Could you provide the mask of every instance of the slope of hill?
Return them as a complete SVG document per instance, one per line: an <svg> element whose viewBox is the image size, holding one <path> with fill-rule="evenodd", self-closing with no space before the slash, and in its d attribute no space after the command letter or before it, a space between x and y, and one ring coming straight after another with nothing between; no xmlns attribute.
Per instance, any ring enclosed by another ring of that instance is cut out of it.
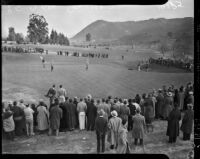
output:
<svg viewBox="0 0 200 159"><path fill-rule="evenodd" d="M92 23L86 27L74 36L71 40L76 41L85 41L85 35L89 32L92 36L92 40L98 41L109 40L120 40L120 42L125 43L130 43L131 40L134 40L135 42L139 42L145 38L146 41L150 41L147 39L151 39L151 41L155 41L158 40L163 37L166 37L167 33L170 32L172 33L172 37L176 38L176 37L181 35L184 32L188 32L193 35L193 24L194 19L190 17L185 18L167 19L162 18L156 19L152 19L141 21L114 22L110 22L102 20L98 20Z"/></svg>

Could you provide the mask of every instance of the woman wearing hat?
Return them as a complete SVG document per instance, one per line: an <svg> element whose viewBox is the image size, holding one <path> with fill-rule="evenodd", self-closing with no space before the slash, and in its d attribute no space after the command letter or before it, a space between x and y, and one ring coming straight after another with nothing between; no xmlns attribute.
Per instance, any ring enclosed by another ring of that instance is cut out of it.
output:
<svg viewBox="0 0 200 159"><path fill-rule="evenodd" d="M167 92L164 98L164 101L162 116L164 120L167 120L170 112L171 112L173 105L173 100L172 93L171 92Z"/></svg>
<svg viewBox="0 0 200 159"><path fill-rule="evenodd" d="M174 108L170 113L168 119L167 134L165 135L169 136L169 143L175 143L176 141L177 136L179 136L179 122L181 119L181 113L179 109L178 108L178 104L176 103L174 104Z"/></svg>
<svg viewBox="0 0 200 159"><path fill-rule="evenodd" d="M182 129L183 135L183 140L190 140L191 132L192 134L193 123L194 117L193 104L187 104L188 108L185 112L185 114L182 120L181 131Z"/></svg>
<svg viewBox="0 0 200 159"><path fill-rule="evenodd" d="M115 110L111 112L111 116L112 116L109 120L108 125L109 130L110 128L111 137L110 135L111 139L111 142L110 140L111 146L110 148L113 149L115 149L113 148L117 149L118 143L118 132L121 125L122 120L120 119L122 118L119 118L117 113Z"/></svg>

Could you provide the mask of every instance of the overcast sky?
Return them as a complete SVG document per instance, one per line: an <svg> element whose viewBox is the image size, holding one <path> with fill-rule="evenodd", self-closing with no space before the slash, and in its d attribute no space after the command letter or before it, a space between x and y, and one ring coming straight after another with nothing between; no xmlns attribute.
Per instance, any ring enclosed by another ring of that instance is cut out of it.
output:
<svg viewBox="0 0 200 159"><path fill-rule="evenodd" d="M190 17L194 17L194 4L193 0L169 0L169 2L162 6L154 5L150 6L130 5L107 5L109 6L102 5L90 5L58 6L43 6L15 5L10 6L6 5L2 6L2 36L4 37L8 35L8 27L15 27L15 32L20 33L27 34L27 28L30 14L34 13L38 14L43 15L48 23L49 33L53 28L58 32L62 32L70 38L80 31L85 27L91 23L97 20L116 21L135 21L144 20L152 18L168 18L166 19L175 18Z"/></svg>

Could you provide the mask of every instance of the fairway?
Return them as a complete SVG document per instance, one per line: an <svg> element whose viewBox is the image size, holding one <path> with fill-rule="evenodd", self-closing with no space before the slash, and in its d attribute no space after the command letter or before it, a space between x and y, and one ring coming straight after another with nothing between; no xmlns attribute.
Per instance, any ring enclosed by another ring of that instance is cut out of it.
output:
<svg viewBox="0 0 200 159"><path fill-rule="evenodd" d="M140 94L150 92L153 88L157 89L162 87L162 85L168 86L173 83L178 88L182 85L186 85L186 83L193 80L193 73L186 73L180 70L168 71L156 71L152 69L148 72L143 71L139 72L136 69L128 70L129 67L136 67L138 60L146 59L150 56L156 57L158 55L152 52L138 51L134 54L130 52L125 52L125 59L121 61L121 54L126 50L115 49L107 51L109 54L109 59L97 59L99 58L90 59L90 63L88 71L85 70L85 66L86 58L82 57L72 57L53 55L55 54L44 55L46 61L47 61L45 69L44 67L43 69L39 54L24 54L2 53L2 78L3 100L18 100L22 97L26 102L30 101L34 102L39 100L41 97L48 101L44 96L52 85L52 84L56 84L56 89L61 83L66 89L69 97L79 96L80 97L84 97L88 94L92 94L94 98L102 98L110 95L114 97L116 96L124 98L133 98L138 93ZM50 62L53 62L54 66L54 71L50 72ZM72 52L78 48L70 48ZM94 51L91 48L90 51Z"/></svg>

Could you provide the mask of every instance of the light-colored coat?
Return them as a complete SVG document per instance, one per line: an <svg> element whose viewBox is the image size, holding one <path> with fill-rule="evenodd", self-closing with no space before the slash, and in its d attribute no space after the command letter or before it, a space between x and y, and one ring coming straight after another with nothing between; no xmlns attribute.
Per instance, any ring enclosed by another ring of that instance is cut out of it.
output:
<svg viewBox="0 0 200 159"><path fill-rule="evenodd" d="M122 126L121 126L118 133L119 134L118 138L118 142L117 153L124 154L126 153L127 147L127 141L128 143L127 138L127 134L128 132L126 128Z"/></svg>
<svg viewBox="0 0 200 159"><path fill-rule="evenodd" d="M144 116L140 115L141 114L137 114L132 118L133 120L133 126L132 133L132 137L135 138L143 139L145 134L145 125L146 125Z"/></svg>
<svg viewBox="0 0 200 159"><path fill-rule="evenodd" d="M110 118L110 119L108 123L108 127L110 130L110 136L111 134L110 138L110 141L111 145L117 146L118 140L118 133L120 126L122 122L121 118L117 117L114 117Z"/></svg>
<svg viewBox="0 0 200 159"><path fill-rule="evenodd" d="M37 108L37 112L38 112L37 116L38 130L45 130L49 128L48 120L49 116L49 112L47 111L46 107L42 106L38 106Z"/></svg>

